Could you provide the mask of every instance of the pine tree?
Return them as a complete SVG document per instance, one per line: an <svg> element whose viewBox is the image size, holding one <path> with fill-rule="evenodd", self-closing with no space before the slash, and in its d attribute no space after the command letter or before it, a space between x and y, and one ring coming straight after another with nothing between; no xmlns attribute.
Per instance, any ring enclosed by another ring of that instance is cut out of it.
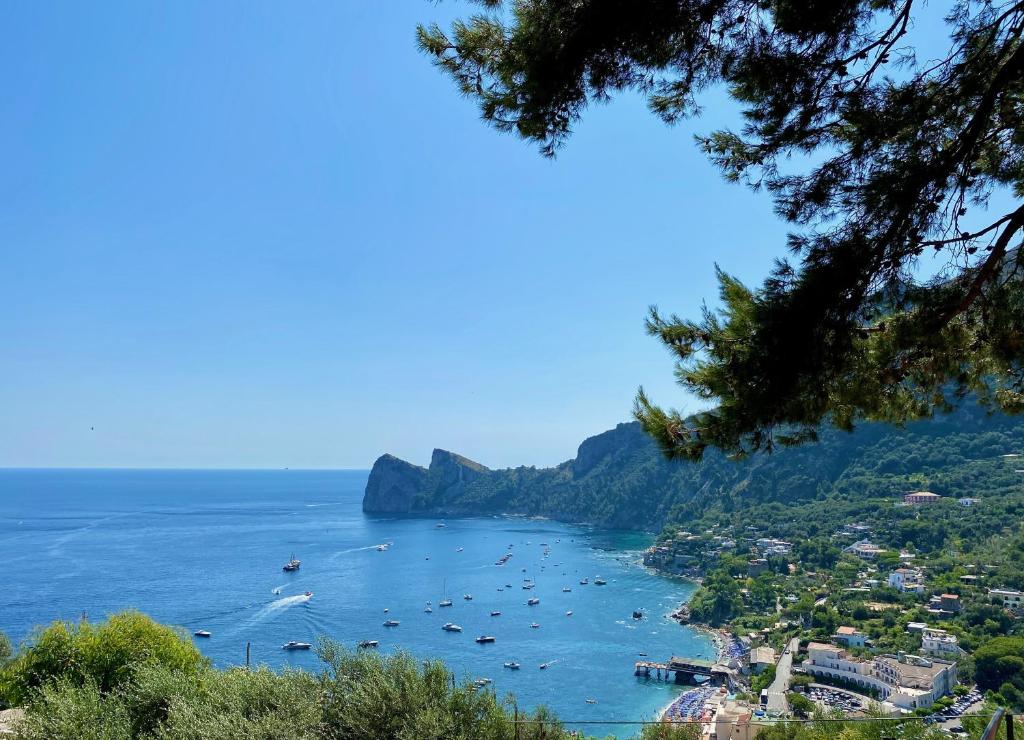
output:
<svg viewBox="0 0 1024 740"><path fill-rule="evenodd" d="M969 396L988 407L1014 413L1024 410L1024 291L1018 247L1024 227L1024 203L993 213L986 208L994 192L1024 199L1024 2L959 0L944 17L950 40L945 55L917 55L909 33L925 4L915 0L477 0L483 11L445 31L435 25L419 29L419 45L480 107L485 122L539 144L543 154L553 157L589 104L630 88L647 94L652 111L670 124L693 116L706 89L723 84L743 110L743 127L698 136L696 141L728 180L765 190L791 228L788 259L781 259L760 287L752 288L720 271L721 308L691 320L650 311L646 328L675 354L680 385L716 407L690 417L657 406L640 389L634 414L669 456L698 460L709 445L739 456L815 439L824 422L849 430L862 418L900 422L951 409ZM938 257L944 268L926 280L917 268L923 256ZM794 173L794 162L813 163Z"/></svg>

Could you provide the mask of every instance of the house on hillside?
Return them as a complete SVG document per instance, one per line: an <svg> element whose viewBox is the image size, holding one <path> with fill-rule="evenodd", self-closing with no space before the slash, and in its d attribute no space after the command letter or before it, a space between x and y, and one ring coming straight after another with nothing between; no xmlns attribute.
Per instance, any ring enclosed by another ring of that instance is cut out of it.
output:
<svg viewBox="0 0 1024 740"><path fill-rule="evenodd" d="M904 593L923 593L924 589L924 581L922 572L916 569L902 568L898 568L889 574L888 579L888 585Z"/></svg>
<svg viewBox="0 0 1024 740"><path fill-rule="evenodd" d="M911 505L933 504L938 502L942 497L934 493L927 491L921 491L910 493L904 495L904 503Z"/></svg>
<svg viewBox="0 0 1024 740"><path fill-rule="evenodd" d="M834 642L844 645L848 648L862 648L866 646L867 636L855 628L850 626L839 626L832 638Z"/></svg>

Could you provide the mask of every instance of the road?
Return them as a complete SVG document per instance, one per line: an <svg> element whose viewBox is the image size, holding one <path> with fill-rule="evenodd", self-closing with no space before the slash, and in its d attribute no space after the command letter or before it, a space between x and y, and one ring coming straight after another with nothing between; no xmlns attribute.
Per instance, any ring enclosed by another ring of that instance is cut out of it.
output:
<svg viewBox="0 0 1024 740"><path fill-rule="evenodd" d="M774 681L768 688L768 696L767 709L770 714L782 715L789 712L789 706L784 694L789 689L793 657L799 648L799 638L793 638L781 655L776 666L776 673Z"/></svg>

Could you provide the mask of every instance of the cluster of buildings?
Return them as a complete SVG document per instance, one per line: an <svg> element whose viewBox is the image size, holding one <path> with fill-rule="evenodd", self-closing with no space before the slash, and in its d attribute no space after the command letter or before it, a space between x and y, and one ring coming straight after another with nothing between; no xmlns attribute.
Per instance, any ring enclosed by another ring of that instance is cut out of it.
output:
<svg viewBox="0 0 1024 740"><path fill-rule="evenodd" d="M929 706L941 697L950 693L956 683L956 663L950 660L909 655L902 653L895 655L880 655L867 659L852 656L842 646L813 642L808 645L808 658L801 666L810 675L844 682L852 688L876 692L880 699L902 709L911 710Z"/></svg>

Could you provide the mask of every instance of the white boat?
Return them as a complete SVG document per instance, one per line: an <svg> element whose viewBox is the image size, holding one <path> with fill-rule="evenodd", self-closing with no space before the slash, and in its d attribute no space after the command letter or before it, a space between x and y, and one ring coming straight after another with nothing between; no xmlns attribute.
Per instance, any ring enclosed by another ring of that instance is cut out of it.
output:
<svg viewBox="0 0 1024 740"><path fill-rule="evenodd" d="M580 585L586 585L589 583L588 578L584 577L586 578L581 579L579 582Z"/></svg>
<svg viewBox="0 0 1024 740"><path fill-rule="evenodd" d="M457 552L463 552L464 550L464 548L462 547L458 547L457 550Z"/></svg>
<svg viewBox="0 0 1024 740"><path fill-rule="evenodd" d="M453 602L449 599L444 599L439 602L439 607L449 607L453 606Z"/></svg>
<svg viewBox="0 0 1024 740"><path fill-rule="evenodd" d="M488 643L494 643L496 640L495 636L483 635L476 638L475 639L476 642L481 644Z"/></svg>
<svg viewBox="0 0 1024 740"><path fill-rule="evenodd" d="M566 616L571 616L573 615L573 611L571 610L570 610L566 612Z"/></svg>
<svg viewBox="0 0 1024 740"><path fill-rule="evenodd" d="M509 669L516 670L520 669L520 663L513 661L509 661L504 663L504 667Z"/></svg>
<svg viewBox="0 0 1024 740"><path fill-rule="evenodd" d="M473 598L472 594L464 594L463 596L464 600L471 601Z"/></svg>
<svg viewBox="0 0 1024 740"><path fill-rule="evenodd" d="M291 651L292 650L308 650L313 646L309 643L294 641L290 641L283 645L282 649Z"/></svg>
<svg viewBox="0 0 1024 740"><path fill-rule="evenodd" d="M401 623L397 620L389 619L383 622L383 626L388 627L396 627Z"/></svg>
<svg viewBox="0 0 1024 740"><path fill-rule="evenodd" d="M461 626L453 623L445 623L441 628L442 630L452 632L461 632L462 630Z"/></svg>
<svg viewBox="0 0 1024 740"><path fill-rule="evenodd" d="M204 630L198 630L194 632L194 636L204 638L208 638L212 636L211 632Z"/></svg>
<svg viewBox="0 0 1024 740"><path fill-rule="evenodd" d="M530 627L533 628L539 628L540 626L538 623L534 622L535 623L531 623Z"/></svg>
<svg viewBox="0 0 1024 740"><path fill-rule="evenodd" d="M599 576L595 578L594 584L597 585L605 585L608 583L604 579Z"/></svg>
<svg viewBox="0 0 1024 740"><path fill-rule="evenodd" d="M301 565L301 561L296 558L292 553L290 560L284 565L282 569L287 572L297 571Z"/></svg>
<svg viewBox="0 0 1024 740"><path fill-rule="evenodd" d="M565 593L571 592L572 590L570 587L566 586L567 587L563 587L562 592Z"/></svg>
<svg viewBox="0 0 1024 740"><path fill-rule="evenodd" d="M377 640L364 640L358 643L358 647L364 649L370 648L374 648L378 647L379 643Z"/></svg>
<svg viewBox="0 0 1024 740"><path fill-rule="evenodd" d="M439 603L439 607L452 607L452 601L447 597L446 588L446 578L443 583L443 599Z"/></svg>
<svg viewBox="0 0 1024 740"><path fill-rule="evenodd" d="M597 700L592 698L587 698L585 700L587 704L597 704Z"/></svg>
<svg viewBox="0 0 1024 740"><path fill-rule="evenodd" d="M527 604L531 606L540 604L540 599L536 597L533 597L528 600Z"/></svg>
<svg viewBox="0 0 1024 740"><path fill-rule="evenodd" d="M380 544L376 546L377 551L382 552L387 551L389 545L385 544Z"/></svg>
<svg viewBox="0 0 1024 740"><path fill-rule="evenodd" d="M442 522L435 524L436 529L437 528L445 528L446 526L446 524Z"/></svg>
<svg viewBox="0 0 1024 740"><path fill-rule="evenodd" d="M499 616L501 615L501 611L497 610L494 610L490 612L490 616L494 617Z"/></svg>
<svg viewBox="0 0 1024 740"><path fill-rule="evenodd" d="M433 609L429 606L426 606L424 610L425 613L432 613Z"/></svg>

